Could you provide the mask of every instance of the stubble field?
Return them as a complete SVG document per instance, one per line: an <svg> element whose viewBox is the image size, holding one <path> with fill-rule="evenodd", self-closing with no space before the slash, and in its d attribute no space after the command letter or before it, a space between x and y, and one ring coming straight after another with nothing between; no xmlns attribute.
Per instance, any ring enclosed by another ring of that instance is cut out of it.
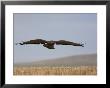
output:
<svg viewBox="0 0 110 88"><path fill-rule="evenodd" d="M12 74L17 75L97 75L97 67L95 66L79 66L73 67L75 66L71 67L47 67L49 66L45 67L47 66L41 67L35 67L37 66L33 67L34 66L30 67L14 67L14 73Z"/></svg>

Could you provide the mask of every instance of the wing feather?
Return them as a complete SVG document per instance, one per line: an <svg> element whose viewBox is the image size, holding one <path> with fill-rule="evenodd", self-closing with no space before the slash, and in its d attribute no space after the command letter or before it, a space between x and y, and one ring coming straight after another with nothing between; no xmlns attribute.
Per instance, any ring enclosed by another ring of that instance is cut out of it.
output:
<svg viewBox="0 0 110 88"><path fill-rule="evenodd" d="M72 42L63 40L58 40L60 41L56 41L56 45L68 45L79 46L83 46L83 44L77 43Z"/></svg>

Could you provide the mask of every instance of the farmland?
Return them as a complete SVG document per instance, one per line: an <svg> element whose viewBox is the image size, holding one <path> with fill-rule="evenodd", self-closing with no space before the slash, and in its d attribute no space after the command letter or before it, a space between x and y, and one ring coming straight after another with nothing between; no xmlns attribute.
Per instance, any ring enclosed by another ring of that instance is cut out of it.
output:
<svg viewBox="0 0 110 88"><path fill-rule="evenodd" d="M14 64L14 68L13 73L15 75L97 75L97 54L91 54L87 55L83 55L75 56L71 56L55 59L51 59L39 61L32 62L26 63L20 63Z"/></svg>
<svg viewBox="0 0 110 88"><path fill-rule="evenodd" d="M84 66L70 67L49 67L43 66L45 67L15 67L14 70L14 75L96 75L97 74L97 70L96 66Z"/></svg>

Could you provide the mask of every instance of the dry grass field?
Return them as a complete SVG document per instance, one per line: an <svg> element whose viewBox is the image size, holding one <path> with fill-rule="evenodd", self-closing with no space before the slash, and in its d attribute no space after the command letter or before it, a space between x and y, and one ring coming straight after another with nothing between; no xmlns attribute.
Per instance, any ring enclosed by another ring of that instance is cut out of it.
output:
<svg viewBox="0 0 110 88"><path fill-rule="evenodd" d="M14 64L14 75L97 75L97 54L88 54L86 55L69 56L55 59L51 59L39 61L32 62L26 63L20 63Z"/></svg>
<svg viewBox="0 0 110 88"><path fill-rule="evenodd" d="M65 67L67 66L63 67L52 67L46 66L48 67L44 66L40 67L35 66L34 68L34 66L30 67L24 67L26 66L22 67L14 67L14 75L97 75L97 67L95 66L78 66L74 67L76 66L70 67Z"/></svg>

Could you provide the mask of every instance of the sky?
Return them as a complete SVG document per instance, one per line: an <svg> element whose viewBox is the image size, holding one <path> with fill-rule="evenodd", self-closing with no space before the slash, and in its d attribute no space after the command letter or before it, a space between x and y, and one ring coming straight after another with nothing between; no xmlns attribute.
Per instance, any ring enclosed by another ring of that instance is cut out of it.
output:
<svg viewBox="0 0 110 88"><path fill-rule="evenodd" d="M14 53L14 63L26 62L30 62L49 59L54 59L67 56L79 55L82 54L88 54L97 53L97 14L95 13L14 13ZM22 45L24 46L19 45L15 45L15 43L19 43L23 41L28 41L33 39L37 39L54 40L63 40L72 41L78 43L83 43L84 45L84 47L73 46L69 45L68 46L64 45L55 45L55 49L49 49L42 46L44 45Z"/></svg>

